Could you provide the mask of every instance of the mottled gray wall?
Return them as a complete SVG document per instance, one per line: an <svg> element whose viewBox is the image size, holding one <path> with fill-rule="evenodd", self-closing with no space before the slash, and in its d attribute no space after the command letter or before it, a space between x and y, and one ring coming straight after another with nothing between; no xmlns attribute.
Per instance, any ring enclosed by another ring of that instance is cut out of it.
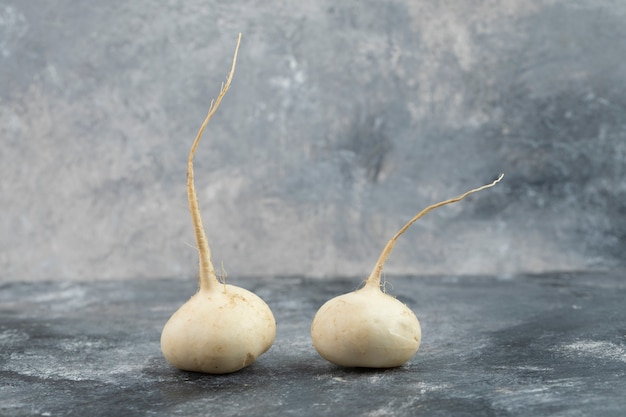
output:
<svg viewBox="0 0 626 417"><path fill-rule="evenodd" d="M386 267L387 273L490 273L623 267L626 237L626 2L603 0L506 0L253 2L249 1L156 1L0 0L0 280L133 278L195 275L197 262L185 191L186 155L210 102L227 74L238 31L244 35L233 86L211 124L196 156L196 177L200 203L215 262L223 263L230 276L295 274L318 277L368 274L383 245L404 222L426 205L456 195L506 173L501 185L428 215L401 238Z"/></svg>

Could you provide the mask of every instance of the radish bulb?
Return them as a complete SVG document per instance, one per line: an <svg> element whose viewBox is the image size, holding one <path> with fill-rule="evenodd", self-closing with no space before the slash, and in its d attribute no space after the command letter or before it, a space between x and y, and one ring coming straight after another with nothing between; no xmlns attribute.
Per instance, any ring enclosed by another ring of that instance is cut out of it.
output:
<svg viewBox="0 0 626 417"><path fill-rule="evenodd" d="M211 259L211 253L202 223L194 184L193 165L193 157L204 129L216 111L223 97L229 88L233 77L241 37L239 33L232 65L227 81L223 84L217 99L213 102L192 146L188 159L187 183L188 199L199 255L199 290L171 316L164 327L161 336L161 349L164 356L169 363L182 370L219 374L235 372L249 365L270 348L275 338L276 324L273 314L267 304L254 293L239 287L219 282Z"/></svg>
<svg viewBox="0 0 626 417"><path fill-rule="evenodd" d="M337 365L347 367L386 368L398 367L407 362L418 350L421 340L421 326L415 314L404 304L381 289L381 275L383 266L395 244L396 240L417 220L432 210L445 205L459 201L471 194L493 186L503 178L502 173L494 182L469 191L457 197L434 204L425 208L400 229L384 248L363 287L355 291L335 297L321 306L314 317L311 328L312 341L316 350L323 358Z"/></svg>

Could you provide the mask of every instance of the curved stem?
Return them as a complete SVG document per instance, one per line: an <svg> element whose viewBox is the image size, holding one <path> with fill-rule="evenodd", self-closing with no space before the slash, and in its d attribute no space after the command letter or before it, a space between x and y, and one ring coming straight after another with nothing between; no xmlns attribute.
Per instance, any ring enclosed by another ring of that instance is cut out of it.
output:
<svg viewBox="0 0 626 417"><path fill-rule="evenodd" d="M203 226L201 217L194 183L193 158L199 143L202 134L208 123L215 113L222 99L229 88L234 74L237 56L241 38L241 32L238 38L231 68L226 82L222 84L220 92L217 98L211 102L208 113L200 128L191 148L188 159L187 182L188 201L199 255L199 284L200 290L211 290L219 285L211 258L211 253Z"/></svg>
<svg viewBox="0 0 626 417"><path fill-rule="evenodd" d="M496 180L491 183L471 190L457 197L446 200L429 206L422 210L400 229L385 246L377 261L373 270L366 281L366 286L373 286L380 287L381 281L381 275L384 264L389 256L398 238L415 222L429 212L439 207L460 201L469 195L476 192L492 187L502 179L504 174L501 174Z"/></svg>

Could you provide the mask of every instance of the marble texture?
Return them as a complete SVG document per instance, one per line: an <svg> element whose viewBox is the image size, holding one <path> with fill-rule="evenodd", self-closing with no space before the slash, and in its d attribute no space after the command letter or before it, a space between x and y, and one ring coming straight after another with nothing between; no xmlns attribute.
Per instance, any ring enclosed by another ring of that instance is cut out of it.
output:
<svg viewBox="0 0 626 417"><path fill-rule="evenodd" d="M506 177L500 186L424 218L398 244L386 270L398 274L508 274L562 270L593 270L623 267L626 244L626 69L626 2L605 0L407 1L321 1L300 3L196 0L181 2L51 0L43 2L0 0L0 281L156 278L194 276L196 261L184 187L187 152L211 100L228 71L237 33L244 32L239 62L233 85L197 153L196 174L200 204L216 261L234 276L247 275L329 277L365 274L392 233L422 207L488 182L504 171Z"/></svg>
<svg viewBox="0 0 626 417"><path fill-rule="evenodd" d="M246 287L264 298L273 310L279 327L275 344L250 367L231 375L215 376L181 372L167 365L159 350L159 333L168 316L195 292L195 283L171 279L126 281L6 283L0 287L0 416L190 416L195 415L244 416L415 416L579 416L583 415L622 416L626 407L626 306L625 271L601 274L595 273L460 277L455 275L435 276L387 277L387 289L415 311L423 327L422 347L410 361L400 368L385 370L341 369L318 357L310 341L309 328L314 313L326 299L357 288L360 278L323 281L298 277L231 279L231 283Z"/></svg>

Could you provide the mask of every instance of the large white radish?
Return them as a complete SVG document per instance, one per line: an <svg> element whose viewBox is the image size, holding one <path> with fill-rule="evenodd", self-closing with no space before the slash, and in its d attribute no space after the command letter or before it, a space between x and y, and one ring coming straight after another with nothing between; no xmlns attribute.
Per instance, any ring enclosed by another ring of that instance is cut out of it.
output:
<svg viewBox="0 0 626 417"><path fill-rule="evenodd" d="M177 310L166 323L161 334L161 350L167 361L181 370L218 374L231 373L248 366L271 347L275 338L276 330L276 323L271 310L263 300L249 290L218 282L211 258L211 253L202 223L194 184L193 157L204 129L214 114L231 83L234 72L241 37L239 33L231 69L226 82L222 86L219 95L213 102L192 146L188 159L187 183L188 199L199 255L199 291Z"/></svg>
<svg viewBox="0 0 626 417"><path fill-rule="evenodd" d="M416 221L427 213L436 208L459 201L471 194L493 186L503 178L502 174L491 183L469 191L457 197L434 204L424 209L403 226L385 246L364 286L358 290L335 297L321 306L314 317L311 328L312 341L317 352L325 359L337 365L348 367L386 368L401 366L414 356L420 346L422 334L420 324L414 313L405 304L381 290L381 275L384 264L399 237Z"/></svg>

